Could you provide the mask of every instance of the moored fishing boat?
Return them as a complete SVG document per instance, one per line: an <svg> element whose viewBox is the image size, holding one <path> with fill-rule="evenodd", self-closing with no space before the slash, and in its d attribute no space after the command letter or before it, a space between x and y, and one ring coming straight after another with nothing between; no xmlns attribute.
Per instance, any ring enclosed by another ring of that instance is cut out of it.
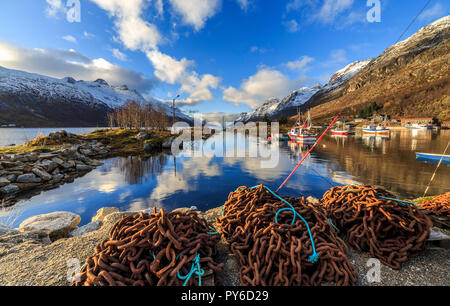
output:
<svg viewBox="0 0 450 306"><path fill-rule="evenodd" d="M386 128L382 125L377 126L375 125L371 125L369 126L365 126L363 129L363 133L366 134L384 135L388 135L390 134L390 130Z"/></svg>
<svg viewBox="0 0 450 306"><path fill-rule="evenodd" d="M446 164L450 164L450 155L437 154L425 153L419 153L417 152L416 154L418 162L419 161L438 162L440 162L442 159L442 163Z"/></svg>
<svg viewBox="0 0 450 306"><path fill-rule="evenodd" d="M300 113L299 115L299 119L297 122L296 126L291 129L288 134L289 137L291 141L298 142L307 142L314 141L317 139L317 135L311 132L312 127L312 123L310 115L310 113L308 110L308 117L305 122L302 122Z"/></svg>

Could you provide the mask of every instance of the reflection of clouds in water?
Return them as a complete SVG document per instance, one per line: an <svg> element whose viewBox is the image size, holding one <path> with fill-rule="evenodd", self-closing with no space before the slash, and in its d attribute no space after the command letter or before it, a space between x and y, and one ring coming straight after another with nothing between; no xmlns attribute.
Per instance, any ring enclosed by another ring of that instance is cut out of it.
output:
<svg viewBox="0 0 450 306"><path fill-rule="evenodd" d="M127 210L130 211L140 211L144 210L151 209L154 207L161 208L161 205L150 199L138 198L136 199L134 199L132 203L130 203Z"/></svg>
<svg viewBox="0 0 450 306"><path fill-rule="evenodd" d="M171 172L165 172L158 176L157 181L157 185L153 190L150 199L154 201L159 201L176 192L182 191L187 192L196 188L193 183L199 176L214 177L222 175L222 173L218 164L213 162L212 158L200 158L194 157L190 159L184 160L181 172L179 169L176 176Z"/></svg>
<svg viewBox="0 0 450 306"><path fill-rule="evenodd" d="M336 182L343 185L361 185L364 184L360 182L351 177L347 173L339 171L339 172L330 171L329 176Z"/></svg>

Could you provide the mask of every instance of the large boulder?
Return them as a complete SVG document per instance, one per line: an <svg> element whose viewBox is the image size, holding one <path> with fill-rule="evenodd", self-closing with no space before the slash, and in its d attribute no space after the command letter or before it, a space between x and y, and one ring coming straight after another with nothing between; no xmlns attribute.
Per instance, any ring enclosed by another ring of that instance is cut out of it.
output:
<svg viewBox="0 0 450 306"><path fill-rule="evenodd" d="M55 212L53 213L35 216L25 220L20 224L19 229L22 232L47 232L50 238L54 241L58 239L66 237L68 234L76 229L82 218L78 215L70 212Z"/></svg>
<svg viewBox="0 0 450 306"><path fill-rule="evenodd" d="M18 176L17 181L19 183L40 183L41 181L41 179L37 177L34 173L28 173Z"/></svg>
<svg viewBox="0 0 450 306"><path fill-rule="evenodd" d="M106 207L102 208L97 211L97 215L92 218L92 222L99 220L99 221L103 221L105 218L107 216L114 213L118 213L119 211L120 210L116 207Z"/></svg>

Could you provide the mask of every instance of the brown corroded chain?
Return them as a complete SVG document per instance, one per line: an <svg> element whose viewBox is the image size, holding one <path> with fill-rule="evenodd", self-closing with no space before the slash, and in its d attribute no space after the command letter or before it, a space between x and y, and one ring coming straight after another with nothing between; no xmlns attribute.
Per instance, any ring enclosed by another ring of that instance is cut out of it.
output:
<svg viewBox="0 0 450 306"><path fill-rule="evenodd" d="M377 258L386 265L394 269L400 269L402 263L406 262L410 257L424 253L426 245L426 240L429 236L432 224L429 218L414 205L410 205L386 199L394 196L382 189L369 186L352 186L335 187L325 193L321 201L332 221L346 236L348 243L360 251L369 251L371 255Z"/></svg>
<svg viewBox="0 0 450 306"><path fill-rule="evenodd" d="M419 207L427 213L432 214L439 216L444 216L448 218L450 218L450 192L447 193L439 196L438 196L431 200L422 202L419 206Z"/></svg>
<svg viewBox="0 0 450 306"><path fill-rule="evenodd" d="M79 276L79 281L72 285L98 286L181 286L184 282L177 277L178 272L184 276L189 274L193 262L197 255L200 255L200 264L203 270L213 273L222 270L223 264L217 264L214 260L216 253L216 245L219 239L218 235L207 234L211 229L207 221L201 218L194 212L185 213L177 212L168 213L161 209L158 213L155 208L152 214L141 213L133 216L124 217L114 225L109 234L109 238L96 247L94 255L88 258ZM187 285L192 286L198 284L198 276L194 275L189 280Z"/></svg>
<svg viewBox="0 0 450 306"><path fill-rule="evenodd" d="M318 262L312 263L307 260L313 251L311 241L305 223L299 219L291 226L293 215L288 211L279 213L278 224L273 221L278 210L286 208L286 204L273 196L262 185L257 188L251 189L242 186L235 192L231 193L224 207L224 216L217 220L225 239L230 243L230 248L241 264L240 277L241 285L261 286L299 286L318 285L323 282L333 282L339 285L349 285L354 283L356 279L356 273L345 254L347 250L345 243L337 236L335 230L328 221L323 209L309 203L303 198L284 197L309 224L317 251L320 255Z"/></svg>

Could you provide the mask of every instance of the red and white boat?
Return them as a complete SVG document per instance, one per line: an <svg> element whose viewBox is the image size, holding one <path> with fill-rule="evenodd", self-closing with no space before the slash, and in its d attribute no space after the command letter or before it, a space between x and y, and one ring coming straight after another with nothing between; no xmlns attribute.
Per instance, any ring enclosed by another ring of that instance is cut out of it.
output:
<svg viewBox="0 0 450 306"><path fill-rule="evenodd" d="M348 130L336 129L334 130L332 130L332 135L337 136L349 136L350 134Z"/></svg>
<svg viewBox="0 0 450 306"><path fill-rule="evenodd" d="M305 122L302 122L300 113L299 115L299 119L295 127L294 127L289 131L288 135L291 141L296 142L312 142L316 141L318 135L311 132L312 124L312 123L309 111L308 113L308 117Z"/></svg>
<svg viewBox="0 0 450 306"><path fill-rule="evenodd" d="M335 129L334 129L331 131L333 136L347 136L352 135L355 133L352 131L347 127L346 126L344 121L342 124L342 127L338 127Z"/></svg>

